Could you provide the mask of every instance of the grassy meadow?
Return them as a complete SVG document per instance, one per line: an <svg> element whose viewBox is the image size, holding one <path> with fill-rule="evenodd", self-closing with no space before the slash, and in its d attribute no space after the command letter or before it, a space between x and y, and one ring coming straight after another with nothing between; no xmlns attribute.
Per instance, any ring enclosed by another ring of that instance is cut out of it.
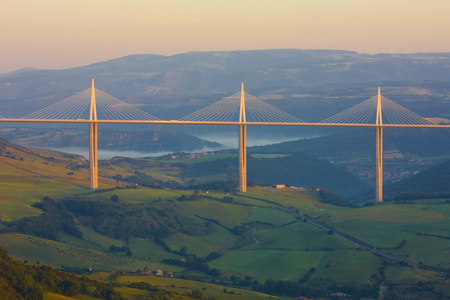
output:
<svg viewBox="0 0 450 300"><path fill-rule="evenodd" d="M208 263L210 267L226 270L264 280L271 278L295 281L312 267L318 269L312 278L325 278L338 281L359 281L377 272L381 259L339 238L298 219L257 199L274 201L314 217L318 220L387 252L407 260L446 268L450 267L450 241L439 237L418 235L417 232L446 236L449 223L449 210L442 204L397 205L387 204L356 209L337 207L321 203L317 192L308 191L276 190L255 188L245 195L235 194L233 203L219 202L221 194L209 194L213 199L203 198L196 201L176 201L182 194L191 195L189 191L154 190L141 188L120 190L86 194L86 190L65 190L65 194L85 192L79 196L72 194L71 199L79 198L84 201L109 201L113 194L119 195L120 202L129 205L153 205L160 208L165 199L174 202L174 212L187 216L216 221L208 235L192 236L180 232L165 239L165 243L174 251L186 246L189 253L205 258L210 252L219 252L221 257ZM58 242L17 234L0 234L0 244L5 246L16 257L22 260L37 261L54 266L64 265L75 266L93 266L97 269L112 270L116 268L134 270L156 263L161 266L163 258L176 258L180 256L166 251L162 246L150 240L131 238L128 243L102 235L88 227L79 225L84 235L82 239L62 234L62 241ZM132 257L107 252L110 245L128 245L133 253ZM234 226L248 226L248 235L236 236L230 231ZM364 260L364 274L348 271L358 266ZM399 249L395 249L404 238L408 242ZM23 209L16 217L30 215ZM181 269L175 266L165 266L168 270ZM319 203L320 209L313 203Z"/></svg>
<svg viewBox="0 0 450 300"><path fill-rule="evenodd" d="M340 210L330 211L324 221L335 228L370 244L380 249L409 261L450 269L450 235L448 229L450 225L450 208L448 204L440 203L401 205L386 203L382 205L351 210ZM399 247L403 240L406 244ZM423 234L433 235L428 236Z"/></svg>

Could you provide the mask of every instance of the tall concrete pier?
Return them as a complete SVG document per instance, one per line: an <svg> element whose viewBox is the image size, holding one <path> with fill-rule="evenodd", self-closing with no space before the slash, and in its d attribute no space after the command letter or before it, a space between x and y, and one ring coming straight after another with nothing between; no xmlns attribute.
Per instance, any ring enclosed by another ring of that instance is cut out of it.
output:
<svg viewBox="0 0 450 300"><path fill-rule="evenodd" d="M376 128L376 189L375 202L380 204L383 200L383 129L381 126L377 126ZM381 103L381 99L380 86L378 89L377 111L376 120L376 125L382 125L382 116Z"/></svg>
<svg viewBox="0 0 450 300"><path fill-rule="evenodd" d="M239 192L247 192L247 169L246 134L246 125L240 124L239 127ZM240 101L240 110L239 123L246 123L245 104L244 86L242 82L241 86Z"/></svg>
<svg viewBox="0 0 450 300"><path fill-rule="evenodd" d="M90 153L89 157L90 163L90 189L98 189L98 142L97 127L97 123L92 121L97 121L96 101L94 79L92 79L91 95L90 108L90 121L89 125L90 143Z"/></svg>

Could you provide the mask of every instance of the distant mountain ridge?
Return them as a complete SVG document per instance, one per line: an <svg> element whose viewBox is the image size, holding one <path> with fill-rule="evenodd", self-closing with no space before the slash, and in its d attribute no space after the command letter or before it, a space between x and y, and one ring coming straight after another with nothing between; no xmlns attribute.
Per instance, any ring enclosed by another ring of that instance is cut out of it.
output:
<svg viewBox="0 0 450 300"><path fill-rule="evenodd" d="M361 83L399 80L401 81L450 80L450 53L382 54L366 54L349 51L333 50L311 50L278 49L270 50L191 52L169 56L147 54L133 55L80 67L62 70L38 70L14 72L0 75L0 99L14 99L35 96L41 94L84 90L90 85L90 78L96 78L97 87L119 97L126 97L158 91L176 91L235 92L239 87L241 82L245 82L247 89L256 89L264 87L293 86L313 86L331 84Z"/></svg>

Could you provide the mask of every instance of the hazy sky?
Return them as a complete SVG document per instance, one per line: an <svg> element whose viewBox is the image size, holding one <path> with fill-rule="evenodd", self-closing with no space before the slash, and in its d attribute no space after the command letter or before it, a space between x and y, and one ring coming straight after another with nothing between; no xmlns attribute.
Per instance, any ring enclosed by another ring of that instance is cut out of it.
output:
<svg viewBox="0 0 450 300"><path fill-rule="evenodd" d="M303 49L339 49L370 53L450 52L450 0L204 0L2 0L0 4L0 74L25 67L60 69L88 64L120 57L125 55L146 53L169 55L191 51L232 50L294 48Z"/></svg>

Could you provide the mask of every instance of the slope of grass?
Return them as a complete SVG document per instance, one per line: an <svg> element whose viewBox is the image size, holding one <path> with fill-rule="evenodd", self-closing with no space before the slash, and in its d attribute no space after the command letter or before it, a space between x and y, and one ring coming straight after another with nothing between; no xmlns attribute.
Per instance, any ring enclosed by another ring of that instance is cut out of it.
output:
<svg viewBox="0 0 450 300"><path fill-rule="evenodd" d="M87 192L87 189L69 183L56 180L52 178L12 176L0 176L0 192L2 195L0 198L0 205L2 208L0 211L0 219L4 221L10 221L29 216L31 216L40 214L40 210L33 207L31 205L42 200L42 198L46 196L53 197L64 197L73 194Z"/></svg>
<svg viewBox="0 0 450 300"><path fill-rule="evenodd" d="M225 289L223 286L206 283L204 283L188 280L172 278L166 278L154 276L120 276L116 281L120 283L144 282L163 287L167 290L179 293L179 294L190 293L195 289L200 289L206 297L215 297L220 300L246 299L251 300L273 298L273 296L247 290L227 287ZM283 300L292 298L275 297L278 299ZM224 290L228 291L225 294Z"/></svg>
<svg viewBox="0 0 450 300"><path fill-rule="evenodd" d="M14 220L19 218L40 214L39 210L34 209L30 205L41 200L45 196L62 198L76 194L80 194L88 192L89 182L89 170L82 168L71 170L68 166L79 166L86 163L85 159L77 155L60 153L55 151L22 147L11 144L2 140L0 142L5 147L0 158L0 193L3 195L0 198L0 204L3 208L0 211L0 219L4 221ZM100 188L110 187L114 185L116 181L106 178L100 177L99 182Z"/></svg>
<svg viewBox="0 0 450 300"><path fill-rule="evenodd" d="M135 270L142 269L146 266L151 267L151 262L147 260L143 260L131 257L126 257L124 253L120 254L100 251L82 245L70 244L19 234L0 234L0 244L7 249L15 258L23 261L27 260L31 263L37 262L58 268L62 265L72 267L92 267L96 270L105 270L109 271L117 269ZM156 261L156 263L160 268L169 269L175 271L182 270L178 267L165 265Z"/></svg>
<svg viewBox="0 0 450 300"><path fill-rule="evenodd" d="M249 217L245 221L245 223L257 222L261 222L268 223L276 225L283 225L294 221L296 219L292 215L280 210L268 208L260 208L256 207L251 210Z"/></svg>
<svg viewBox="0 0 450 300"><path fill-rule="evenodd" d="M229 227L233 227L240 224L245 221L251 211L252 207L246 206L242 206L203 198L199 200L195 201L176 202L177 206L179 207L180 211L192 216L193 215L197 215L203 218L213 219L218 221L222 224Z"/></svg>
<svg viewBox="0 0 450 300"><path fill-rule="evenodd" d="M307 212L305 213L314 212L319 213L319 209L315 204L319 203L322 208L329 209L340 209L342 208L326 204L320 203L321 198L318 191L305 190L305 191L300 190L286 189L281 190L277 189L269 188L250 188L248 193L243 196L253 197L259 199L267 200L272 201L301 212ZM256 202L261 204L264 202L258 201Z"/></svg>
<svg viewBox="0 0 450 300"><path fill-rule="evenodd" d="M271 250L252 250L248 249L231 252L215 261L209 263L210 267L231 270L262 280L274 278L284 280L297 281L313 267L317 269L317 271L313 278L326 278L338 282L358 282L368 279L371 274L377 272L380 260L367 251L347 251L343 250L335 251L284 251L283 249Z"/></svg>
<svg viewBox="0 0 450 300"><path fill-rule="evenodd" d="M150 260L153 262L159 262L166 258L179 258L179 255L167 252L162 246L150 240L131 238L129 241L129 246L133 253L133 257L135 257L144 260Z"/></svg>
<svg viewBox="0 0 450 300"><path fill-rule="evenodd" d="M91 193L87 195L83 195L83 199L84 198L91 200L96 200L109 201L112 195L116 195L119 197L119 201L127 203L150 203L157 200L162 199L175 199L181 196L184 192L170 190L166 190L145 188L139 188L137 189L119 189L117 190L99 193Z"/></svg>
<svg viewBox="0 0 450 300"><path fill-rule="evenodd" d="M257 246L253 246L252 249L268 249L284 251L303 250L315 251L327 249L354 249L355 246L335 236L327 234L324 230L319 229L304 222L299 222L297 223L279 228L261 229L256 231L255 236L259 243Z"/></svg>
<svg viewBox="0 0 450 300"><path fill-rule="evenodd" d="M425 205L399 205L387 204L357 209L345 209L328 212L328 218L323 220L337 229L379 248L410 261L448 268L450 264L450 236L448 229L450 225L450 208L448 204L431 204ZM400 249L396 249L403 241L407 242ZM436 235L432 236L417 235L418 233ZM448 239L441 237L449 237Z"/></svg>
<svg viewBox="0 0 450 300"><path fill-rule="evenodd" d="M215 225L214 233L204 236L193 237L182 233L178 233L169 237L165 241L169 246L173 250L178 250L183 247L187 247L188 254L189 253L195 254L200 257L206 257L210 252L214 252L225 253L234 246L237 241L237 237L224 228Z"/></svg>
<svg viewBox="0 0 450 300"><path fill-rule="evenodd" d="M429 281L436 280L437 276L436 273L425 270L418 269L414 268L405 268L397 266L390 266L386 268L385 273L386 279L391 281L400 282L423 281Z"/></svg>

